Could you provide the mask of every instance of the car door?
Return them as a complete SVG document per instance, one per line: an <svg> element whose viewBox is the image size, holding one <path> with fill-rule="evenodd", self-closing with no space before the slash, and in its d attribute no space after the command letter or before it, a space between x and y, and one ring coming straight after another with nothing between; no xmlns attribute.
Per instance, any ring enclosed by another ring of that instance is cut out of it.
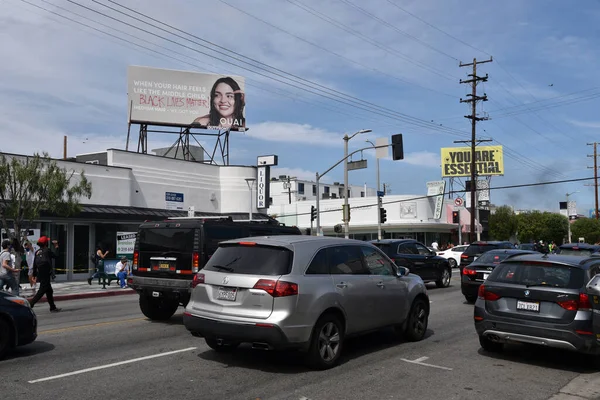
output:
<svg viewBox="0 0 600 400"><path fill-rule="evenodd" d="M422 264L421 270L422 272L422 279L434 280L438 278L437 261L435 257L436 253L431 251L427 247L420 243L414 243L416 249L418 253L419 260Z"/></svg>
<svg viewBox="0 0 600 400"><path fill-rule="evenodd" d="M376 301L379 293L379 289L370 277L370 273L364 264L361 250L359 246L344 245L329 247L327 251L329 269L335 289L338 294L339 302L347 317L347 334L373 329L378 326L378 313Z"/></svg>
<svg viewBox="0 0 600 400"><path fill-rule="evenodd" d="M425 268L424 257L420 256L416 246L414 242L409 242L405 243L401 243L398 247L398 254L393 258L397 265L407 267L411 272L421 276L422 279L425 279Z"/></svg>
<svg viewBox="0 0 600 400"><path fill-rule="evenodd" d="M396 276L396 269L389 260L380 250L366 246L361 246L361 248L366 266L370 273L370 277L373 283L377 288L377 295L376 299L377 311L377 315L379 318L378 326L382 327L401 323L405 318L409 308L408 301L408 286L404 279Z"/></svg>

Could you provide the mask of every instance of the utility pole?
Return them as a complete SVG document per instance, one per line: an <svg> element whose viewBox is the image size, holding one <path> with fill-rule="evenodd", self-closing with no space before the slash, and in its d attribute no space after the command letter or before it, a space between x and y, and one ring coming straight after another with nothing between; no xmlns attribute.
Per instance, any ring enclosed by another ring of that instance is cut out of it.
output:
<svg viewBox="0 0 600 400"><path fill-rule="evenodd" d="M594 170L594 185L593 185L595 189L594 191L595 195L595 205L594 214L596 219L598 220L599 218L599 214L598 207L599 209L598 190L598 177L597 154L597 142L593 142L595 143L587 143L587 145L593 145L594 148L594 152L593 156L588 154L588 158L589 157L593 157L594 161L594 166L592 167L587 167L589 168L593 168ZM588 186L593 186L591 185L585 185Z"/></svg>
<svg viewBox="0 0 600 400"><path fill-rule="evenodd" d="M475 239L475 213L478 208L477 204L475 204L476 182L476 164L475 159L476 149L476 125L477 121L487 120L487 117L477 117L476 106L478 101L487 101L487 95L477 96L477 84L480 82L486 82L488 79L488 75L481 77L477 76L477 65L494 61L490 56L490 60L478 61L475 57L472 63L463 64L462 61L459 65L459 67L463 67L472 66L473 70L472 74L467 75L472 78L464 81L460 80L460 84L471 84L472 93L467 95L469 99L460 99L460 103L471 103L471 114L464 117L471 120L472 127L471 142L471 185L470 192L471 197L470 224L470 240L472 243Z"/></svg>

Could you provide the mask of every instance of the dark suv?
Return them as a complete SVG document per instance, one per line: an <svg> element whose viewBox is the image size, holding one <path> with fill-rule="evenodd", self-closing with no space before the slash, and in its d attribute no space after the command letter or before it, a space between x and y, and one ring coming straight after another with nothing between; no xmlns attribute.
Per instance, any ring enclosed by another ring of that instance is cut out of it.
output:
<svg viewBox="0 0 600 400"><path fill-rule="evenodd" d="M385 239L380 241L375 240L370 242L374 245L378 247L399 266L407 267L410 272L420 276L424 282L435 282L438 287L448 287L450 284L452 269L447 259L439 256L434 252L428 249L424 244L412 239Z"/></svg>
<svg viewBox="0 0 600 400"><path fill-rule="evenodd" d="M567 243L569 244L564 244L558 247L557 254L582 256L586 257L592 255L599 255L600 251L600 245L594 245L583 243Z"/></svg>
<svg viewBox="0 0 600 400"><path fill-rule="evenodd" d="M600 273L600 257L589 257L539 254L514 256L499 264L480 288L474 310L474 322L481 346L487 351L500 351L505 343L522 343L538 345L592 354L600 354L600 348L594 330L592 309L598 301L593 293L589 293L586 287L591 278Z"/></svg>
<svg viewBox="0 0 600 400"><path fill-rule="evenodd" d="M500 249L515 249L515 246L511 242L507 241L478 241L470 244L461 256L460 269L462 275L462 269L470 264L484 253L491 250Z"/></svg>

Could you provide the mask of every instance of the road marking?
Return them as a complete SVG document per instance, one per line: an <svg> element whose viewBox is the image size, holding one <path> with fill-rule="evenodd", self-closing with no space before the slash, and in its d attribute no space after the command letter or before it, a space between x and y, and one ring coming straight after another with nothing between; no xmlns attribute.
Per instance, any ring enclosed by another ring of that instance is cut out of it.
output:
<svg viewBox="0 0 600 400"><path fill-rule="evenodd" d="M143 317L141 318L136 318L124 320L103 322L92 324L76 326L64 328L60 328L49 330L42 331L38 332L38 335L44 334L61 333L75 330L88 328L102 326L111 325L128 322L131 322L145 320L147 318Z"/></svg>
<svg viewBox="0 0 600 400"><path fill-rule="evenodd" d="M402 358L401 359L401 360L406 362L420 365L425 366L441 369L450 371L453 370L452 368L434 365L432 364L424 363L422 362L430 358L428 357L421 357L415 360L409 360Z"/></svg>
<svg viewBox="0 0 600 400"><path fill-rule="evenodd" d="M184 349L178 350L147 356L133 359L110 364L89 368L62 374L34 380L28 381L30 384L52 380L58 379L66 377L85 373L113 367L137 362L155 358L162 357L184 352L191 351L197 349L197 347L192 347Z"/></svg>

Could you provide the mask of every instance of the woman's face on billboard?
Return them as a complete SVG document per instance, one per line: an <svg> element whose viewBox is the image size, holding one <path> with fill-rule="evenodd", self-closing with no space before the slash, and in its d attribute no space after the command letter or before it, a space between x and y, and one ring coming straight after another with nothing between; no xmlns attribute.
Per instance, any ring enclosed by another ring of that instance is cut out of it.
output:
<svg viewBox="0 0 600 400"><path fill-rule="evenodd" d="M213 106L218 110L220 115L225 118L231 117L234 112L235 102L234 91L232 87L225 83L219 83L215 90L215 95L213 101Z"/></svg>

